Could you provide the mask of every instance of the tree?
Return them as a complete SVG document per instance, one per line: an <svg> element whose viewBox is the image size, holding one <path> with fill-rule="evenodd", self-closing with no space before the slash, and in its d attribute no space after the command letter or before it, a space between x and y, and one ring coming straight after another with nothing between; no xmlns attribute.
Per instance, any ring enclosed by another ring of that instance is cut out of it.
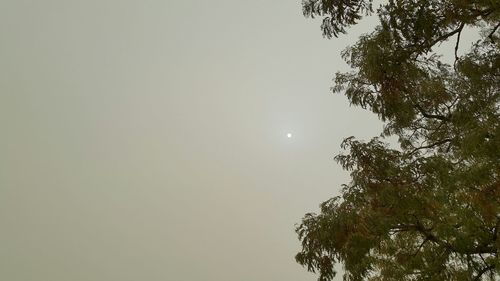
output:
<svg viewBox="0 0 500 281"><path fill-rule="evenodd" d="M344 280L500 280L499 238L500 214L500 57L499 46L500 0L389 0L375 10L371 0L303 0L303 12L306 17L323 17L321 26L324 36L330 38L339 36L363 17L375 13L380 21L372 33L360 37L357 43L343 51L342 56L352 68L353 72L336 74L333 92L344 92L351 104L372 111L384 122L384 129L380 136L366 143L349 136L341 145L346 151L335 158L345 170L350 171L351 182L343 186L341 195L322 203L318 214L307 213L296 230L303 247L295 259L310 271L319 273L319 280L331 280L335 275L334 264L342 264L344 268ZM467 27L474 27L481 37L466 54L459 55L461 32ZM450 52L455 58L453 65L447 64L435 51L436 46L447 40L453 42ZM389 136L397 137L400 146L396 149L391 148L384 139Z"/></svg>

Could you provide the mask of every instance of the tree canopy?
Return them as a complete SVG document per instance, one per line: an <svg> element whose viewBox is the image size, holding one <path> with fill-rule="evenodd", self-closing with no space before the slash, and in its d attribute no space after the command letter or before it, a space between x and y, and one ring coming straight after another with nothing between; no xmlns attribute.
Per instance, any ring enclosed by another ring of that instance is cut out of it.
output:
<svg viewBox="0 0 500 281"><path fill-rule="evenodd" d="M384 129L380 136L366 142L349 137L341 145L345 152L335 158L345 170L350 171L351 181L343 186L341 196L330 199L320 205L320 212L306 214L296 230L303 247L295 259L310 271L319 273L319 281L332 280L335 275L334 264L343 264L344 280L500 280L499 238L500 211L500 0L389 0L375 9L370 0L303 0L303 12L306 17L321 17L323 36L330 38L340 36L367 15L376 14L380 22L371 33L361 36L357 43L343 51L342 56L351 67L352 72L336 74L333 91L345 94L351 104L372 111L384 122ZM478 32L480 39L464 52L460 42L462 31L469 27ZM454 56L454 63L448 65L436 52L436 47L446 41L453 43L449 51ZM384 138L395 136L399 141L399 148L392 148Z"/></svg>

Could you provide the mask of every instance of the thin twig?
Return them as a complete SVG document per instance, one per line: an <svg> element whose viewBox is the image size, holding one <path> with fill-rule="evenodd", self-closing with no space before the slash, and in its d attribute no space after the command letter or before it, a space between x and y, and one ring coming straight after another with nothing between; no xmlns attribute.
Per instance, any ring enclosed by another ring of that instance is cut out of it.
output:
<svg viewBox="0 0 500 281"><path fill-rule="evenodd" d="M433 148L433 147L441 145L452 141L452 139L448 138L447 138L425 146L421 146L414 149L409 153L410 155L414 153L419 150L424 149Z"/></svg>

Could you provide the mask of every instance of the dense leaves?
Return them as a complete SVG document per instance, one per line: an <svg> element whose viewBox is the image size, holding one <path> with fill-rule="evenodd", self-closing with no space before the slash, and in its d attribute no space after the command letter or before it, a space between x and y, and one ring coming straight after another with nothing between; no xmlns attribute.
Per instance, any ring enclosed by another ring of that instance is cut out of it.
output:
<svg viewBox="0 0 500 281"><path fill-rule="evenodd" d="M346 32L345 28L357 23L357 21L361 19L363 13L367 15L373 13L371 1L347 0L303 0L303 9L304 15L314 18L316 16L324 16L321 27L323 31L323 35L329 38L333 36L337 37L340 33L344 33Z"/></svg>
<svg viewBox="0 0 500 281"><path fill-rule="evenodd" d="M343 187L341 196L322 203L319 214L306 214L297 230L303 248L296 256L297 261L311 271L319 273L319 280L331 280L335 275L334 264L343 264L345 280L498 280L500 276L499 240L500 213L500 0L465 1L461 0L432 1L428 0L396 1L392 0L375 10L381 22L371 33L361 37L357 43L344 51L343 56L354 71L347 73L337 73L332 91L345 93L351 104L374 112L386 123L381 136L365 143L349 137L341 145L348 153L335 157L343 168L351 172L351 182ZM373 12L371 1L317 0L303 0L303 9L306 16L324 18L322 29L325 37L337 36L364 16ZM460 37L467 26L479 30L481 37L466 54L459 56ZM448 65L434 51L435 47L448 39L454 43L449 51L455 58L453 65ZM398 149L392 148L383 141L387 136L397 136L400 145Z"/></svg>

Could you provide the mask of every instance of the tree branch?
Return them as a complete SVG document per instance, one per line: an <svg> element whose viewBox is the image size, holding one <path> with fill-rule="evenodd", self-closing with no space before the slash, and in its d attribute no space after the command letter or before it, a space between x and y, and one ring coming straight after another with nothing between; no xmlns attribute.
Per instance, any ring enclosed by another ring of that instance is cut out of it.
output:
<svg viewBox="0 0 500 281"><path fill-rule="evenodd" d="M500 26L500 23L498 23L491 32L488 36L493 44L495 43L494 37L493 36L496 31Z"/></svg>
<svg viewBox="0 0 500 281"><path fill-rule="evenodd" d="M476 276L473 280L473 281L477 281L480 280L481 276L485 273L495 268L495 266L494 265L490 265L486 267L481 270Z"/></svg>
<svg viewBox="0 0 500 281"><path fill-rule="evenodd" d="M454 52L455 50L455 59L454 66L455 66L459 58L458 57L458 53L459 45L460 41L461 33L466 23L462 22L458 29L457 40L456 42Z"/></svg>
<svg viewBox="0 0 500 281"><path fill-rule="evenodd" d="M465 23L462 22L458 28L448 33L442 35L435 39L436 40L431 41L431 43L424 47L427 48L431 48L436 44L444 40L445 40L454 35L457 33L461 32Z"/></svg>
<svg viewBox="0 0 500 281"><path fill-rule="evenodd" d="M449 116L446 116L434 114L430 114L425 111L419 104L415 103L415 106L424 117L429 118L436 119L444 121L449 121Z"/></svg>

